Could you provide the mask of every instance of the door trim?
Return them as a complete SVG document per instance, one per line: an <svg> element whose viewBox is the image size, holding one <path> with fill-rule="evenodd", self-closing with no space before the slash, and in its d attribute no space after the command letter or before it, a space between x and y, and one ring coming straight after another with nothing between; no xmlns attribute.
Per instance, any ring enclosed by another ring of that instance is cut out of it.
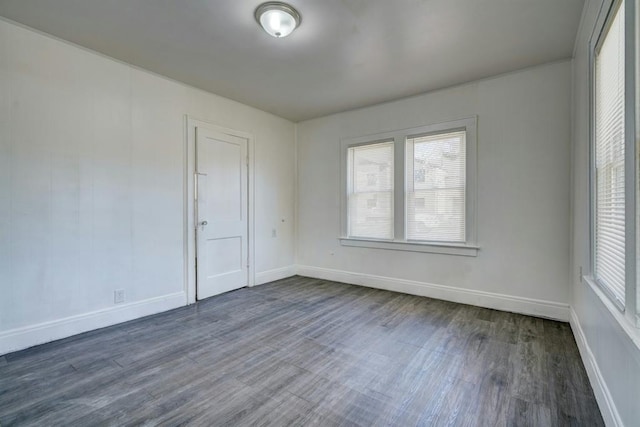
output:
<svg viewBox="0 0 640 427"><path fill-rule="evenodd" d="M194 178L195 172L196 128L201 127L222 133L246 139L247 143L247 151L249 159L248 172L248 231L247 238L249 263L247 284L251 287L255 285L255 198L254 161L255 139L252 133L223 127L185 114L184 127L185 140L184 155L184 193L185 193L183 218L184 226L184 276L186 304L192 304L196 302L196 243L194 191L195 187Z"/></svg>

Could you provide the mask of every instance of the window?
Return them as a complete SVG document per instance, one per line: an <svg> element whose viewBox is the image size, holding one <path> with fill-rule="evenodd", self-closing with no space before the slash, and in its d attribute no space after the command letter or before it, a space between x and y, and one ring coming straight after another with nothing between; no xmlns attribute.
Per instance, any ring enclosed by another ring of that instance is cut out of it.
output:
<svg viewBox="0 0 640 427"><path fill-rule="evenodd" d="M638 187L636 158L637 148L636 133L637 109L635 73L636 65L635 2L627 0L606 1L596 25L596 31L591 42L592 72L592 90L591 101L592 115L591 186L592 256L591 275L586 281L599 289L605 302L610 301L630 320L640 324L636 318L638 312L637 285L637 212L636 203Z"/></svg>
<svg viewBox="0 0 640 427"><path fill-rule="evenodd" d="M430 135L406 139L406 175L407 239L421 241L465 242L465 198L466 176L465 166L466 131Z"/></svg>
<svg viewBox="0 0 640 427"><path fill-rule="evenodd" d="M393 171L393 142L385 142L352 147L348 149L348 184L349 236L366 238L383 239L393 239L393 196L394 192Z"/></svg>
<svg viewBox="0 0 640 427"><path fill-rule="evenodd" d="M595 179L594 270L594 278L619 304L624 305L625 295L625 127L625 98L624 15L624 7L619 7L613 15L613 19L595 51L595 136L594 141Z"/></svg>
<svg viewBox="0 0 640 427"><path fill-rule="evenodd" d="M343 245L475 256L478 249L475 245L475 179L475 173L476 151L476 119L473 118L351 139L342 140L342 193L342 236L340 240Z"/></svg>

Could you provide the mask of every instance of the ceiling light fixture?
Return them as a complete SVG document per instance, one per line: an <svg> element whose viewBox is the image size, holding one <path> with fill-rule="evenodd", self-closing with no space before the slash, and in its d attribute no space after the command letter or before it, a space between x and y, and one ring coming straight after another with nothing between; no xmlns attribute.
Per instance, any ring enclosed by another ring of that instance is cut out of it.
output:
<svg viewBox="0 0 640 427"><path fill-rule="evenodd" d="M301 17L297 10L288 4L282 2L270 1L262 4L257 7L254 14L256 20L268 34L274 37L279 38L285 37L295 30L300 25Z"/></svg>

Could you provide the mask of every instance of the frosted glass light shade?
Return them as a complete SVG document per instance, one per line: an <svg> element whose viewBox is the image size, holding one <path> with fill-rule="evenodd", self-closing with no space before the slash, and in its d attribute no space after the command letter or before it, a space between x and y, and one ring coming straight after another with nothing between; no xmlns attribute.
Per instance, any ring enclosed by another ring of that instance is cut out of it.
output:
<svg viewBox="0 0 640 427"><path fill-rule="evenodd" d="M259 5L255 12L255 17L265 31L270 35L277 38L285 37L295 30L300 23L300 15L292 6L279 2L267 2Z"/></svg>

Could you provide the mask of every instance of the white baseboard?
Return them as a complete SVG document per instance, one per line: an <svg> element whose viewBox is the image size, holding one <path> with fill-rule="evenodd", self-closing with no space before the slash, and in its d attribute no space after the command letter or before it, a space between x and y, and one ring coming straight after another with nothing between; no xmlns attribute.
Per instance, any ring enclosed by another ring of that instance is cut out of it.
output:
<svg viewBox="0 0 640 427"><path fill-rule="evenodd" d="M569 309L567 304L505 295L420 282L309 266L299 265L270 270L256 274L255 284L258 285L289 277L297 274L305 276L440 299L455 302L566 321L569 321ZM59 339L172 309L185 305L185 292L179 292L172 294L74 316L30 326L0 332L0 355Z"/></svg>
<svg viewBox="0 0 640 427"><path fill-rule="evenodd" d="M256 273L255 278L255 285L259 285L282 279L292 276L296 274L296 266L294 265L284 267L270 270L258 273Z"/></svg>
<svg viewBox="0 0 640 427"><path fill-rule="evenodd" d="M40 344L64 338L81 333L105 327L176 308L185 305L186 297L184 291L140 301L116 306L96 311L38 324L0 332L0 355L28 348Z"/></svg>
<svg viewBox="0 0 640 427"><path fill-rule="evenodd" d="M607 426L623 427L623 423L594 356L589 346L577 315L573 308L570 308L570 323L584 365L586 370L603 418Z"/></svg>
<svg viewBox="0 0 640 427"><path fill-rule="evenodd" d="M299 265L296 270L299 275L393 291L483 307L564 321L569 321L569 304L506 295L415 281L378 276L309 266Z"/></svg>

